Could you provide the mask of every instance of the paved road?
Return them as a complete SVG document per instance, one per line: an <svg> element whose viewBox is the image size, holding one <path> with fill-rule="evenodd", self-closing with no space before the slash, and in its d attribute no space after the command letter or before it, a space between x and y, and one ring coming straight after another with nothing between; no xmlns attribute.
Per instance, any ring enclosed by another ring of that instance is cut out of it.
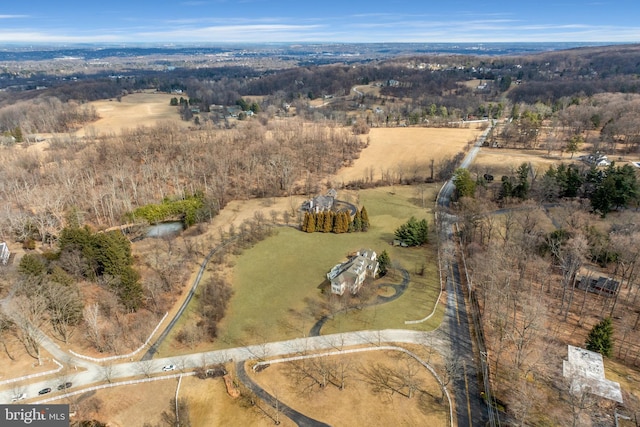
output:
<svg viewBox="0 0 640 427"><path fill-rule="evenodd" d="M213 364L231 361L236 362L250 360L258 360L308 351L331 350L342 347L369 345L381 345L388 342L407 343L425 343L429 333L406 330L384 330L380 331L362 331L302 338L206 352L196 353L180 356L100 366L84 361L84 366L63 377L40 379L34 379L26 385L18 386L5 385L0 388L0 403L9 403L13 395L24 392L29 400L38 397L38 391L49 386L57 396L63 394L55 390L59 384L66 381L72 382L73 386L69 391L73 392L81 386L87 386L103 382L108 378L114 382L120 379L161 374L163 366L175 364L178 370L190 371L205 364ZM29 402L36 404L39 400ZM50 347L45 342L44 347Z"/></svg>
<svg viewBox="0 0 640 427"><path fill-rule="evenodd" d="M308 417L293 409L287 405L281 402L275 397L262 388L247 375L244 362L238 362L236 365L236 372L238 379L261 399L273 408L277 408L279 412L294 421L299 427L331 427L329 425ZM275 412L272 418L275 418Z"/></svg>
<svg viewBox="0 0 640 427"><path fill-rule="evenodd" d="M461 283L461 272L455 256L444 258L443 267L445 271L447 295L447 305L441 331L447 335L450 344L451 358L459 363L462 373L453 381L456 406L456 416L459 426L485 425L489 419L487 407L480 396L480 386L479 381L481 368L479 360L475 357L466 300ZM439 231L443 252L455 253L452 228L457 219L447 211L439 212ZM478 139L475 146L471 149L462 162L461 167L467 168L475 158L491 129L491 124ZM450 179L441 189L437 205L446 209L449 205L455 187Z"/></svg>

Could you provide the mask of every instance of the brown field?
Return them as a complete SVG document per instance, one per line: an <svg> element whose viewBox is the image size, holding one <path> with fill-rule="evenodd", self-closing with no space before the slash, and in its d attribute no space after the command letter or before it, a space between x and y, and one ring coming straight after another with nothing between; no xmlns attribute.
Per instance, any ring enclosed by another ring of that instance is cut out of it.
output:
<svg viewBox="0 0 640 427"><path fill-rule="evenodd" d="M177 107L169 105L170 99L177 96L172 94L149 92L140 92L122 97L120 102L115 99L91 102L100 117L97 121L87 125L76 132L76 136L108 134L117 134L126 129L134 129L140 126L151 126L161 123L171 122L181 126L187 126L188 122L181 121Z"/></svg>
<svg viewBox="0 0 640 427"><path fill-rule="evenodd" d="M405 176L416 173L428 177L430 161L434 160L436 165L443 159L453 156L459 152L466 150L468 143L474 141L481 132L479 128L436 128L408 127L406 128L374 128L362 138L369 140L369 146L362 151L360 158L355 161L353 166L341 169L336 175L335 180L339 183L345 183L356 180L370 179L372 175L374 181L380 179L383 172L390 171L396 173L403 169Z"/></svg>
<svg viewBox="0 0 640 427"><path fill-rule="evenodd" d="M405 355L399 352L387 351L372 351L345 356L330 356L325 359L342 359L347 362L350 368L347 376L345 389L341 390L330 384L322 390L317 388L309 393L300 393L300 385L296 387L289 363L275 364L257 374L248 369L255 381L272 394L276 393L282 402L310 417L334 426L352 426L359 425L378 426L401 425L446 426L448 422L448 405L438 403L441 393L440 388L435 379L425 368L417 376L422 392L418 392L410 399L397 393L391 395L385 392L375 393L370 385L364 382L358 370L380 364L401 369L406 363Z"/></svg>
<svg viewBox="0 0 640 427"><path fill-rule="evenodd" d="M341 357L348 359L350 370L346 380L346 388L342 391L331 385L323 390L317 389L309 394L301 394L293 383L287 364L276 364L257 374L247 369L251 376L269 393L278 395L280 400L303 414L335 426L344 425L360 425L383 426L399 423L403 425L423 425L444 426L448 424L448 405L438 403L442 392L434 377L425 369L420 370L416 377L420 390L410 399L398 394L374 393L371 386L360 380L359 369L379 363L389 366L403 366L407 363L403 354L389 351L374 351ZM141 427L145 423L161 423L163 411L169 412L170 402L175 396L177 385L176 378L110 388L62 400L54 403L69 403L76 410L78 419L96 419L107 423L112 427ZM194 427L207 426L243 427L248 425L262 427L273 425L275 410L260 402L261 409L244 405L241 399L233 399L228 395L222 378L203 380L191 376L183 377L178 396L187 400L191 423ZM281 425L287 427L296 425L290 420L280 414Z"/></svg>
<svg viewBox="0 0 640 427"><path fill-rule="evenodd" d="M547 170L550 165L557 165L563 162L565 163L578 162L576 158L570 160L569 156L563 157L547 156L545 151L537 150L520 150L512 149L482 148L473 163L469 169L474 173L484 174L486 173L494 175L498 180L501 175L509 175L513 173L517 167L524 163L530 163L538 173L542 174Z"/></svg>
<svg viewBox="0 0 640 427"><path fill-rule="evenodd" d="M175 396L178 382L176 378L110 388L75 397L75 401L61 400L60 403L69 403L75 408L77 402L77 419L96 419L107 423L111 427L141 427L146 423L153 425L162 424L162 412L170 412L170 402ZM187 400L191 423L194 427L207 426L243 427L248 425L260 427L265 427L274 424L262 418L256 411L242 407L239 401L228 396L222 378L203 380L190 376L182 379L178 396ZM288 427L294 424L281 423Z"/></svg>

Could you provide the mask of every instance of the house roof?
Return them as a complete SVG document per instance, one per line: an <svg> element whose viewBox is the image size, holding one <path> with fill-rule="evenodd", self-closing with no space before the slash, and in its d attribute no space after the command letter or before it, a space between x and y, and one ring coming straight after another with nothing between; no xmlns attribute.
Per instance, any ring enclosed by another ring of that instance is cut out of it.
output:
<svg viewBox="0 0 640 427"><path fill-rule="evenodd" d="M348 261L335 265L327 275L328 280L336 280L342 283L349 281L354 281L348 279L354 279L362 274L369 266L377 264L375 252L369 249L361 249L356 256L351 257Z"/></svg>
<svg viewBox="0 0 640 427"><path fill-rule="evenodd" d="M571 392L584 391L621 403L623 400L619 383L605 379L605 375L602 355L598 353L581 348L568 345L568 360L563 360L563 376L571 380Z"/></svg>

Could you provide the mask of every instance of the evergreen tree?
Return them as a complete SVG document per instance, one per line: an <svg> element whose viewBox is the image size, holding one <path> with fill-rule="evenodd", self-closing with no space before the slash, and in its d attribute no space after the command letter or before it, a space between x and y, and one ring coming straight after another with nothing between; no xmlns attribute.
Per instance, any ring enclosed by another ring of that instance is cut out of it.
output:
<svg viewBox="0 0 640 427"><path fill-rule="evenodd" d="M357 232L362 231L362 223L360 211L356 209L356 212L353 221L353 231Z"/></svg>
<svg viewBox="0 0 640 427"><path fill-rule="evenodd" d="M306 232L307 230L308 223L309 217L309 213L307 212L305 212L301 226L301 231Z"/></svg>
<svg viewBox="0 0 640 427"><path fill-rule="evenodd" d="M370 224L368 214L366 209L363 205L360 212L361 222L361 228L363 232L364 232L368 231Z"/></svg>
<svg viewBox="0 0 640 427"><path fill-rule="evenodd" d="M472 178L470 173L468 169L464 168L459 168L454 172L453 182L455 186L457 195L459 197L474 197L475 193L476 185L475 181Z"/></svg>
<svg viewBox="0 0 640 427"><path fill-rule="evenodd" d="M315 221L316 223L315 214L313 213L305 213L305 218L304 231L308 233L312 233L315 232Z"/></svg>
<svg viewBox="0 0 640 427"><path fill-rule="evenodd" d="M333 212L329 211L325 211L327 212L324 212L323 225L322 232L327 233L331 232L333 227L333 222L334 216Z"/></svg>
<svg viewBox="0 0 640 427"><path fill-rule="evenodd" d="M395 231L395 237L408 246L418 246L428 242L428 224L426 219L418 221L415 217L411 217L408 222L402 225L397 229Z"/></svg>
<svg viewBox="0 0 640 427"><path fill-rule="evenodd" d="M315 222L315 230L313 231L320 231L323 229L324 221L324 212L319 212L314 214Z"/></svg>
<svg viewBox="0 0 640 427"><path fill-rule="evenodd" d="M517 197L523 200L527 198L529 192L530 186L528 178L530 171L530 166L526 163L522 163L516 171L517 179L517 185L513 189L513 196Z"/></svg>
<svg viewBox="0 0 640 427"><path fill-rule="evenodd" d="M18 268L18 270L22 275L27 276L32 279L36 279L39 284L46 273L47 267L45 260L40 255L36 254L25 254L21 259Z"/></svg>
<svg viewBox="0 0 640 427"><path fill-rule="evenodd" d="M349 212L347 211L343 211L342 214L342 233L346 233L350 231L351 217Z"/></svg>
<svg viewBox="0 0 640 427"><path fill-rule="evenodd" d="M591 351L597 352L606 357L610 357L613 349L613 329L611 317L607 317L593 327L588 336L586 343L586 348Z"/></svg>
<svg viewBox="0 0 640 427"><path fill-rule="evenodd" d="M388 269L391 264L390 258L386 250L383 250L377 260L379 265L378 273L381 278L383 276L387 274Z"/></svg>

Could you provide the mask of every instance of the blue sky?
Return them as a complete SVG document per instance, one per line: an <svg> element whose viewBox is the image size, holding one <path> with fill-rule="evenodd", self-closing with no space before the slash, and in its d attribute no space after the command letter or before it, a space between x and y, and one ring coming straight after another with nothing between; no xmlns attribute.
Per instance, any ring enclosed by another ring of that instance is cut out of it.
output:
<svg viewBox="0 0 640 427"><path fill-rule="evenodd" d="M541 0L497 0L484 2L464 0L385 0L323 0L319 1L297 0L128 0L86 1L66 0L15 0L0 3L0 43L168 43L279 42L421 42L426 43L449 42L640 42L640 3L636 0L609 1Z"/></svg>

